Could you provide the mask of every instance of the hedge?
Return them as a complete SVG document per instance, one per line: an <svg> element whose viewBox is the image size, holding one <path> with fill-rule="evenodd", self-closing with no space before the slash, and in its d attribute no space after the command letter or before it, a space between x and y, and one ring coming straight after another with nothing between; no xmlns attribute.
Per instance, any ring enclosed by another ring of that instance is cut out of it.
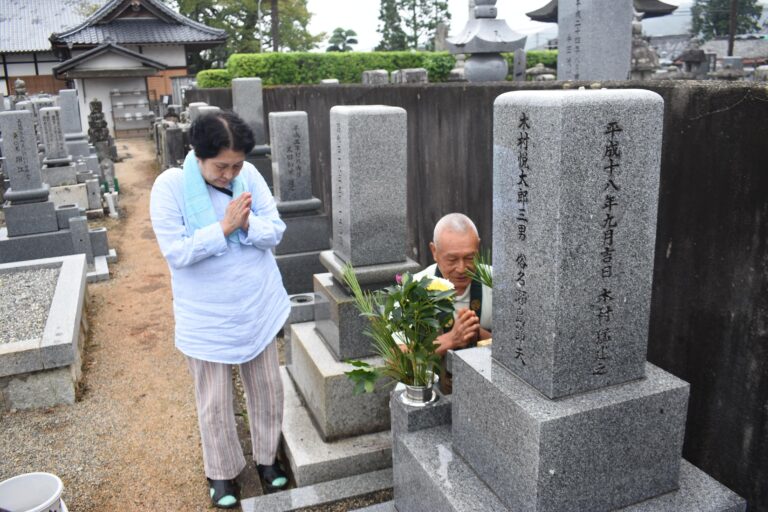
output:
<svg viewBox="0 0 768 512"><path fill-rule="evenodd" d="M229 87L232 78L241 77L260 77L265 85L300 84L316 84L327 78L336 78L342 83L360 83L363 70L384 69L391 72L398 69L423 67L427 69L430 82L444 82L455 64L454 56L446 52L350 52L296 53L268 53L234 54L229 57L226 70L211 70L201 71L197 76L198 87L204 88L217 87ZM557 51L529 51L527 55L527 68L541 62L549 67L556 67ZM513 66L514 54L504 54L511 70Z"/></svg>
<svg viewBox="0 0 768 512"><path fill-rule="evenodd" d="M232 77L229 71L225 69L210 69L201 71L197 74L196 79L199 88L213 88L230 87L231 83Z"/></svg>

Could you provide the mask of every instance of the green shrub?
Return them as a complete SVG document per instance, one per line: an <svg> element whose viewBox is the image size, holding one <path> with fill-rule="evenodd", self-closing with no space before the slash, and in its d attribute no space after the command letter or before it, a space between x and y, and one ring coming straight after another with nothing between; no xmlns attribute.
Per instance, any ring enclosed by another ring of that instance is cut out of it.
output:
<svg viewBox="0 0 768 512"><path fill-rule="evenodd" d="M215 88L230 87L231 85L232 76L228 70L222 69L212 69L200 71L197 75L196 80L199 88Z"/></svg>
<svg viewBox="0 0 768 512"><path fill-rule="evenodd" d="M305 52L234 54L229 57L226 70L211 70L201 71L197 76L198 86L202 88L217 87L229 87L233 77L260 77L264 85L303 84L316 84L327 78L337 78L342 83L360 83L363 70L384 69L390 72L398 69L413 68L423 68L427 69L430 82L445 82L456 62L454 56L446 52L420 52L402 51L400 52L339 52L311 53ZM527 53L527 66L530 67L541 61L548 67L556 67L557 51L532 51ZM510 54L503 54L512 70L514 55Z"/></svg>

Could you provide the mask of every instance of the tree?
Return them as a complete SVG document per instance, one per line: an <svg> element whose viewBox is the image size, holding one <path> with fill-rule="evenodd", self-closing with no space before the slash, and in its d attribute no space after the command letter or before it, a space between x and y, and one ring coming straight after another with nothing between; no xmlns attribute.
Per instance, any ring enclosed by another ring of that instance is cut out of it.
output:
<svg viewBox="0 0 768 512"><path fill-rule="evenodd" d="M399 0L381 0L379 18L380 23L376 30L383 36L375 51L395 51L407 49L407 37L402 28L402 19L399 12Z"/></svg>
<svg viewBox="0 0 768 512"><path fill-rule="evenodd" d="M169 4L181 14L193 20L214 28L224 29L227 34L227 41L224 46L199 52L189 53L188 60L190 71L194 72L213 67L223 67L229 55L233 53L257 53L273 49L271 0L168 0ZM309 32L308 27L312 15L307 8L307 0L279 0L278 49L282 51L307 51L317 47L325 37L324 33L314 35Z"/></svg>
<svg viewBox="0 0 768 512"><path fill-rule="evenodd" d="M699 36L706 40L718 37L723 37L729 35L730 10L731 0L695 0L691 8L692 20L692 34ZM749 33L760 29L759 22L763 9L758 0L737 0L736 33Z"/></svg>
<svg viewBox="0 0 768 512"><path fill-rule="evenodd" d="M399 0L400 14L405 22L408 46L412 49L424 48L428 50L434 49L434 39L437 26L441 21L447 25L451 17L448 8L448 2L441 0Z"/></svg>
<svg viewBox="0 0 768 512"><path fill-rule="evenodd" d="M332 52L336 51L341 52L351 51L353 49L351 45L357 44L358 42L355 36L358 34L352 30L346 30L338 26L334 31L332 35L329 39L330 46L325 50L328 52Z"/></svg>

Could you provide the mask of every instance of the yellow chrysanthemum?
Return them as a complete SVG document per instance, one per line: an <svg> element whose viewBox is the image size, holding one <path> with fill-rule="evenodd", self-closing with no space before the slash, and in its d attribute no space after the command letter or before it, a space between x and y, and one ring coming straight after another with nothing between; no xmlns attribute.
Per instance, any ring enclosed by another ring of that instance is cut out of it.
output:
<svg viewBox="0 0 768 512"><path fill-rule="evenodd" d="M426 287L427 291L436 291L441 292L455 289L454 286L448 279L434 277Z"/></svg>

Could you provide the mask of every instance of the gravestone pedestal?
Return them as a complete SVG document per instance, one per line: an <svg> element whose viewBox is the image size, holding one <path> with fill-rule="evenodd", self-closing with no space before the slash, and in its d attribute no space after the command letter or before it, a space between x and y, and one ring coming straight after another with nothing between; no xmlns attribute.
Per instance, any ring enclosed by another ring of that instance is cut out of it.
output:
<svg viewBox="0 0 768 512"><path fill-rule="evenodd" d="M292 325L290 332L290 356L287 367L297 392L306 405L303 418L297 424L317 424L316 434L309 436L284 421L284 435L291 465L298 482L306 482L313 478L331 479L387 467L391 464L388 409L389 387L385 385L373 395L353 395L353 386L344 373L355 368L345 362L350 358L361 358L374 365L383 363L375 354L371 342L363 333L366 326L353 304L352 298L342 281L341 270L345 261L352 264L363 286L369 289L378 288L394 283L394 275L407 271L415 272L421 268L406 256L406 200L407 136L406 112L400 108L381 106L358 106L354 107L334 107L331 112L333 206L332 249L321 253L320 263L331 272L314 275L315 321ZM326 455L322 461L304 465L301 457L290 455L309 452L308 442L320 442ZM317 472L319 466L329 468L326 477ZM282 176L275 174L276 188L280 189ZM354 449L336 449L338 442L343 445ZM396 190L396 194L381 194L385 190ZM361 460L369 461L364 467L359 466Z"/></svg>
<svg viewBox="0 0 768 512"><path fill-rule="evenodd" d="M396 436L394 454L395 504L399 512L430 510L465 511L478 510L560 512L575 511L743 511L746 505L740 498L681 459L690 385L645 361L653 269L663 103L656 93L636 90L509 92L497 98L494 107L494 341L492 347L457 351L452 358L453 386L451 424Z"/></svg>

